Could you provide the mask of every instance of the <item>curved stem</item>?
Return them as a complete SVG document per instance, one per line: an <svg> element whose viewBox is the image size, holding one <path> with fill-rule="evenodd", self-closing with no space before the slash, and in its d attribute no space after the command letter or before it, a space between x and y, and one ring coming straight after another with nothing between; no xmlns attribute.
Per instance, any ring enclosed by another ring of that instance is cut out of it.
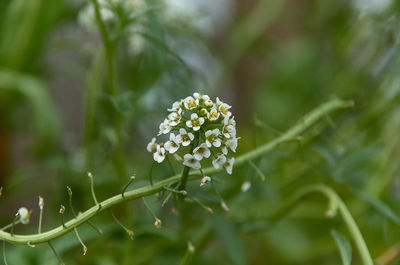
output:
<svg viewBox="0 0 400 265"><path fill-rule="evenodd" d="M364 265L374 265L374 264L367 246L363 237L354 219L351 214L346 205L336 192L331 188L322 184L318 184L314 185L307 186L301 189L290 199L288 203L284 206L273 216L272 221L275 221L281 217L286 214L296 205L297 201L306 195L316 192L322 193L324 195L329 199L330 207L329 211L333 209L331 207L337 208L341 214L346 225L354 241Z"/></svg>
<svg viewBox="0 0 400 265"><path fill-rule="evenodd" d="M179 174L150 185L125 192L123 196L119 194L103 201L87 210L73 219L65 223L65 227L61 225L49 231L37 234L27 235L12 235L4 231L0 231L0 239L14 244L39 244L65 235L101 212L117 204L130 200L154 194L160 191L166 186L172 183L177 183L181 177ZM242 155L237 158L234 165L236 167L240 166L250 159L260 156L270 151L281 143L293 139L309 127L326 114L336 109L350 107L351 103L337 99L334 99L322 105L311 112L307 115L298 123L286 132L276 139ZM210 167L203 170L204 173L209 175L223 171L223 168L217 169ZM202 178L200 171L196 170L192 175L188 175L188 180ZM99 204L101 207L99 210Z"/></svg>

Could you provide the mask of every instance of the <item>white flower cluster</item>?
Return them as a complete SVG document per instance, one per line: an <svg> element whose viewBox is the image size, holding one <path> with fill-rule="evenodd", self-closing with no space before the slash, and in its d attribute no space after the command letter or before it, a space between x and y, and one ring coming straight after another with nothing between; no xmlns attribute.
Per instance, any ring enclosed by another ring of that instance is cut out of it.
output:
<svg viewBox="0 0 400 265"><path fill-rule="evenodd" d="M208 158L212 157L212 164L215 168L224 167L228 174L232 173L234 158L229 156L229 152L236 152L239 137L236 137L236 123L232 114L229 110L232 107L223 102L217 97L214 103L209 96L196 93L192 95L174 103L169 110L170 114L159 126L160 130L158 136L169 134L169 139L164 143L157 143L154 137L147 147L147 150L153 153L153 159L159 163L163 162L167 153L173 154L177 161L182 161L176 153L179 149L183 152L183 165L187 166L194 169L200 169L203 158Z"/></svg>

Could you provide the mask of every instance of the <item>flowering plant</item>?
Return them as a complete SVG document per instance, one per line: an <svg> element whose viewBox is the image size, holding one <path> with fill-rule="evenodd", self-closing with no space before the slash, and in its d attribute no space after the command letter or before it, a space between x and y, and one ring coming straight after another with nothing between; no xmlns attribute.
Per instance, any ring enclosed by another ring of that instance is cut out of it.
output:
<svg viewBox="0 0 400 265"><path fill-rule="evenodd" d="M168 153L173 155L177 161L181 161L184 166L195 169L201 169L204 162L204 158L212 158L212 165L216 168L223 166L229 175L232 173L234 158L230 157L230 153L235 152L238 144L238 137L236 137L236 122L230 110L231 106L223 102L217 97L214 103L208 95L203 95L199 93L194 93L193 96L189 96L173 103L172 107L168 110L170 113L166 119L160 124L158 136L169 134L169 139L164 142L157 142L155 137L147 146L147 150L153 153L153 159L159 163L162 163ZM183 158L177 154L179 150L183 154Z"/></svg>

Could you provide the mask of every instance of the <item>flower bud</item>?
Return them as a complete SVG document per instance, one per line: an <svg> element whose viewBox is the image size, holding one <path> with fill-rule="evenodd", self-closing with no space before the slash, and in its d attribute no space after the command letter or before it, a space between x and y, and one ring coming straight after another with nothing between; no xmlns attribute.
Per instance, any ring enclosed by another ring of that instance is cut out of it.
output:
<svg viewBox="0 0 400 265"><path fill-rule="evenodd" d="M30 214L31 214L28 210L27 208L23 207L21 207L18 211L17 215L20 217L20 222L23 224L28 224L29 222Z"/></svg>

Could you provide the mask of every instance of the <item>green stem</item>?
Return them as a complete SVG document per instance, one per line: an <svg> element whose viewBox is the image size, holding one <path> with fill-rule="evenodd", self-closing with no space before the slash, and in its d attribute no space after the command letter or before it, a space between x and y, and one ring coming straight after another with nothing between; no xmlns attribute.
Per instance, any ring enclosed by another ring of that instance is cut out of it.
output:
<svg viewBox="0 0 400 265"><path fill-rule="evenodd" d="M181 181L178 190L185 190L191 168L187 166L185 166L182 173L181 177ZM199 137L199 133L197 133L191 145L190 146L190 150L189 154L192 154L194 149L197 144Z"/></svg>
<svg viewBox="0 0 400 265"><path fill-rule="evenodd" d="M49 231L38 234L24 235L14 235L0 230L0 239L15 244L37 244L61 237L95 216L99 213L113 206L126 201L154 194L164 189L163 187L172 183L177 183L181 178L180 174L171 177L155 183L153 185L149 185L129 191L125 192L124 197L120 194L114 196L99 203L101 205L101 209L96 205L90 208L78 216L69 221L65 224L66 228L61 225ZM307 115L298 123L278 138L240 156L236 160L234 164L235 167L241 166L249 160L258 157L267 153L280 144L294 138L312 125L327 113L340 108L346 108L352 105L348 102L335 99L322 105L311 112ZM205 174L209 175L223 171L223 168L216 169L211 167L202 170ZM200 179L202 176L198 170L193 174L188 176L188 180L193 179Z"/></svg>
<svg viewBox="0 0 400 265"><path fill-rule="evenodd" d="M276 220L289 211L293 208L299 199L310 193L318 192L324 194L329 200L330 206L338 209L342 216L343 220L347 227L355 243L359 253L364 265L372 265L374 264L367 246L363 237L354 219L351 214L346 205L336 192L331 188L321 184L313 185L307 186L299 190L287 204L272 218L272 222Z"/></svg>
<svg viewBox="0 0 400 265"><path fill-rule="evenodd" d="M95 14L104 46L107 63L107 72L109 84L109 92L111 95L115 95L118 93L117 78L116 78L114 62L113 57L113 49L111 41L109 37L105 23L102 19L99 5L98 0L91 0L94 6ZM113 109L113 115L114 124L116 135L116 143L114 159L114 164L116 168L119 177L122 183L126 175L126 166L122 143L121 130L121 119L118 113Z"/></svg>

